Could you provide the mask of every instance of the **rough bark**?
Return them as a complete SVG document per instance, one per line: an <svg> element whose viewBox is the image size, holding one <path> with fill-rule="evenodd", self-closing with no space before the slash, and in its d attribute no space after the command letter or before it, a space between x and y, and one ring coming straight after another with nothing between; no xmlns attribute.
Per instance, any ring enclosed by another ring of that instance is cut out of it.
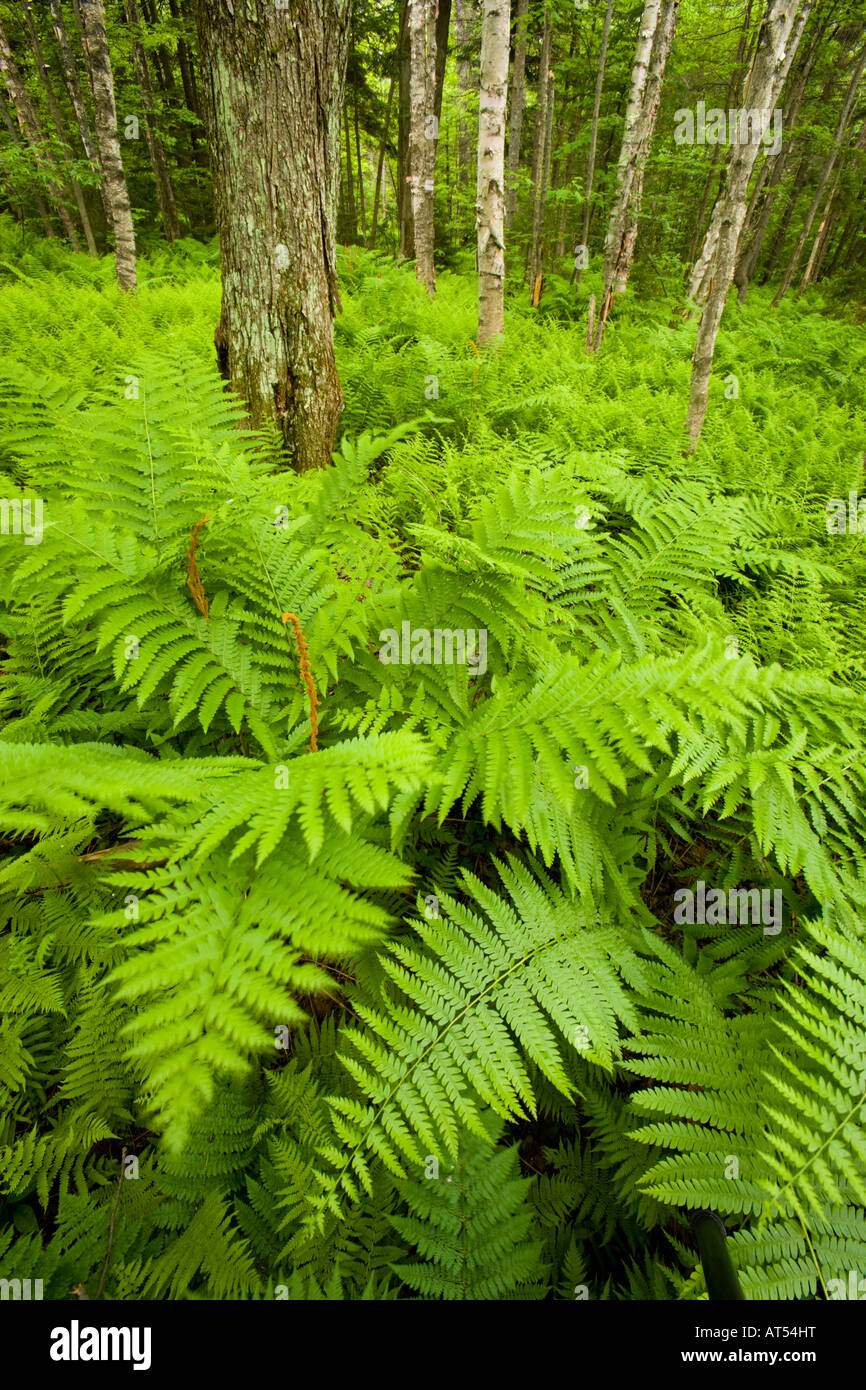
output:
<svg viewBox="0 0 866 1390"><path fill-rule="evenodd" d="M824 162L816 189L780 287L773 301L774 306L778 304L787 292L796 274L805 245L843 145L845 134L858 98L860 86L866 64L866 45L864 45L858 57L842 106L832 146Z"/></svg>
<svg viewBox="0 0 866 1390"><path fill-rule="evenodd" d="M480 79L476 212L478 275L478 327L477 344L479 349L504 332L504 282L505 278L504 207L504 165L506 108L509 56L510 0L482 0L481 74Z"/></svg>
<svg viewBox="0 0 866 1390"><path fill-rule="evenodd" d="M437 138L435 108L436 72L436 32L437 10L436 0L409 0L408 15L410 58L409 188L411 197L416 275L431 297L435 293L434 244L434 175Z"/></svg>
<svg viewBox="0 0 866 1390"><path fill-rule="evenodd" d="M205 116L214 177L215 210L221 249L223 297L216 342L225 375L245 403L253 428L276 422L293 465L300 471L325 466L331 457L343 401L334 355L332 316L339 307L334 228L340 160L339 149L350 18L350 0L293 0L279 10L268 0L196 0Z"/></svg>
<svg viewBox="0 0 866 1390"><path fill-rule="evenodd" d="M638 231L644 167L649 153L660 101L665 68L675 32L678 0L646 0L639 30L621 152L617 170L618 188L606 236L602 297L597 320L595 347L599 351L615 297L626 289Z"/></svg>
<svg viewBox="0 0 866 1390"><path fill-rule="evenodd" d="M123 290L136 290L137 284L134 227L118 137L114 85L106 32L103 0L79 0L82 29L94 101L96 135L114 236L117 281Z"/></svg>
<svg viewBox="0 0 866 1390"><path fill-rule="evenodd" d="M157 103L146 52L140 38L141 17L135 0L126 0L127 19L133 31L132 40L133 60L145 115L145 136L155 183L157 200L165 237L170 242L178 239L180 232L174 195L164 148L158 132Z"/></svg>
<svg viewBox="0 0 866 1390"><path fill-rule="evenodd" d="M515 55L512 73L506 178L505 213L506 226L510 228L515 215L517 199L517 179L519 168L523 120L526 98L525 70L528 36L527 16L529 0L518 0L515 24Z"/></svg>
<svg viewBox="0 0 866 1390"><path fill-rule="evenodd" d="M701 434L708 405L709 385L716 340L727 294L733 279L739 240L745 216L749 180L757 155L762 133L749 126L749 141L734 145L731 152L719 220L719 232L713 284L701 316L693 362L686 426L688 440L687 453L693 453ZM769 0L750 72L745 85L743 106L768 111L774 108L811 6L811 0L804 0L804 9L800 11L800 0Z"/></svg>
<svg viewBox="0 0 866 1390"><path fill-rule="evenodd" d="M51 198L55 205L66 236L74 251L80 250L80 242L59 184L49 171L50 167L41 151L44 137L38 118L29 98L2 25L0 23L0 74L3 78L24 139L32 151L36 165L45 177L45 185Z"/></svg>

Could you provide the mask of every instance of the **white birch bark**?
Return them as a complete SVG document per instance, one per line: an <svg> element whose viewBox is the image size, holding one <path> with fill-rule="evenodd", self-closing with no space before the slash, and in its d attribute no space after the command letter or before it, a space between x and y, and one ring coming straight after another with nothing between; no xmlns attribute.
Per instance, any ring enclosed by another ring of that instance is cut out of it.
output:
<svg viewBox="0 0 866 1390"><path fill-rule="evenodd" d="M504 213L504 169L506 108L509 56L510 0L482 0L482 27L477 174L476 222L478 263L478 331L477 344L479 349L504 332L504 282L505 276Z"/></svg>

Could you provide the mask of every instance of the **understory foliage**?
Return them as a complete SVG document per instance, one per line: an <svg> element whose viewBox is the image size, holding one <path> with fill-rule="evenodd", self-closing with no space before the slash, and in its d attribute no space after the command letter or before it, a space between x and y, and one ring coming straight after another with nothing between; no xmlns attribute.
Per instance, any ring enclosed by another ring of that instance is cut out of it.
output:
<svg viewBox="0 0 866 1390"><path fill-rule="evenodd" d="M514 305L509 343L478 361L471 279L443 273L435 306L406 271L363 251L341 256L344 308L335 332L347 407L333 468L303 477L282 470L275 440L243 433L211 359L220 285L211 253L185 244L142 264L138 300L120 303L106 267L41 244L0 271L0 479L5 497L45 499L42 543L2 535L0 1070L0 1275L43 1278L46 1297L244 1299L705 1298L688 1213L707 1207L723 1216L748 1298L812 1298L866 1265L866 884L865 541L826 532L826 501L863 487L864 331L824 315L820 291L764 317L760 290L725 323L705 440L693 460L679 455L694 325L668 327L668 304L621 305L602 359L588 359L563 285L536 314ZM782 892L783 927L676 923L673 893L698 882ZM383 633L409 628L486 631L486 659L474 665L382 663ZM315 750L298 628L318 704ZM734 370L741 393L728 401L721 381Z"/></svg>

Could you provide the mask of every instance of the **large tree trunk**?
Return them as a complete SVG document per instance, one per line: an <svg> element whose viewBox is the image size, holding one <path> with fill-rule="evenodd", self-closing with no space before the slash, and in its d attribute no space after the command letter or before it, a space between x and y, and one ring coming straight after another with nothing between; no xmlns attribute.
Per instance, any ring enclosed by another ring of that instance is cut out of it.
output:
<svg viewBox="0 0 866 1390"><path fill-rule="evenodd" d="M727 294L733 279L739 240L745 216L748 185L757 155L762 133L749 123L749 142L742 141L732 147L725 187L722 195L713 285L701 316L693 362L686 426L689 453L694 452L702 430L708 405L709 385L716 340ZM745 87L743 106L770 113L775 106L811 6L811 0L804 0L804 9L797 19L801 0L769 0L751 69Z"/></svg>
<svg viewBox="0 0 866 1390"><path fill-rule="evenodd" d="M43 133L15 61L3 27L0 22L0 72L5 82L23 137L32 151L37 168L46 176L46 187L55 205L69 243L75 251L80 251L80 243L61 189L57 181L48 172L49 167L41 152Z"/></svg>
<svg viewBox="0 0 866 1390"><path fill-rule="evenodd" d="M482 0L482 28L477 177L478 330L477 345L479 349L504 332L504 175L505 125L509 54L510 0Z"/></svg>
<svg viewBox="0 0 866 1390"><path fill-rule="evenodd" d="M632 75L632 82L618 169L618 192L612 211L605 244L604 285L596 330L595 351L599 350L615 297L626 289L638 231L644 168L649 153L661 96L664 73L674 34L679 0L646 0L639 32Z"/></svg>
<svg viewBox="0 0 866 1390"><path fill-rule="evenodd" d="M804 248L831 176L842 148L844 137L858 97L860 85L866 63L866 44L859 55L843 102L832 146L823 166L817 187L780 287L773 301L775 307L788 291L798 269Z"/></svg>
<svg viewBox="0 0 866 1390"><path fill-rule="evenodd" d="M197 0L197 18L222 267L222 315L215 339L224 373L246 403L252 427L276 422L295 468L302 470L325 466L330 460L343 401L334 355L332 315L339 306L333 219L339 178L339 139L348 46L350 0L292 0L279 10L268 0Z"/></svg>
<svg viewBox="0 0 866 1390"><path fill-rule="evenodd" d="M526 99L525 69L528 37L527 15L529 0L518 0L515 24L515 51L511 87L506 179L505 216L507 228L512 227L517 201L517 180L519 169L523 118Z"/></svg>
<svg viewBox="0 0 866 1390"><path fill-rule="evenodd" d="M583 270L588 257L588 245L592 208L592 200L597 146L598 128L608 43L614 0L608 0L603 25L600 55L596 78L591 131L584 196L584 211L580 242L581 256L575 267L577 274L577 288L580 288Z"/></svg>
<svg viewBox="0 0 866 1390"><path fill-rule="evenodd" d="M55 95L49 69L43 55L41 43L32 12L30 0L23 0L23 7L29 35L52 120L59 140L65 152L68 167L66 171L78 211L90 256L96 257L98 253L89 215L80 183L72 171L73 149L67 133L66 124Z"/></svg>
<svg viewBox="0 0 866 1390"><path fill-rule="evenodd" d="M435 113L436 73L436 35L437 7L436 0L409 0L408 17L410 56L409 188L411 197L416 275L431 297L435 292L434 245L434 177L438 122Z"/></svg>
<svg viewBox="0 0 866 1390"><path fill-rule="evenodd" d="M123 290L135 290L137 286L134 227L118 137L113 77L107 40L103 0L81 0L80 5L85 52L87 57L94 100L96 134L106 194L114 233L117 281Z"/></svg>
<svg viewBox="0 0 866 1390"><path fill-rule="evenodd" d="M127 19L133 31L132 46L134 64L145 116L145 136L155 181L157 201L159 207L164 234L169 243L176 240L180 234L174 195L164 149L158 133L157 103L151 79L150 68L145 50L140 38L141 20L136 0L126 0Z"/></svg>

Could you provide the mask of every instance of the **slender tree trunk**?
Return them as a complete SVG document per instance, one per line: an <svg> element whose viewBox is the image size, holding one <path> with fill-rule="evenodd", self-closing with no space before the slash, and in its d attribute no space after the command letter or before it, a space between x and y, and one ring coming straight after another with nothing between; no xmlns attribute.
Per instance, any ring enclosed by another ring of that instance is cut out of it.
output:
<svg viewBox="0 0 866 1390"><path fill-rule="evenodd" d="M716 267L716 258L720 241L722 219L726 205L721 190L714 206L708 230L698 260L693 268L689 285L688 297L691 302L698 304L705 302L714 283ZM781 93L794 59L809 15L812 0L804 8L794 22L786 52L782 54L781 64L777 72L778 84L777 95ZM747 82L744 94L744 103L751 95ZM683 317L690 317L691 309L687 306ZM746 212L742 224L744 228ZM737 256L741 252L738 245ZM757 152L752 166L757 158Z"/></svg>
<svg viewBox="0 0 866 1390"><path fill-rule="evenodd" d="M689 453L694 452L701 434L707 410L710 378L716 341L727 294L733 279L738 245L745 214L749 179L757 156L761 133L749 125L749 141L733 145L724 192L713 286L701 315L694 357L686 425ZM811 6L811 0L804 0L804 11L798 16L801 0L768 0L768 5L745 90L743 105L769 112L774 108Z"/></svg>
<svg viewBox="0 0 866 1390"><path fill-rule="evenodd" d="M47 208L35 184L29 184L28 190L47 237L56 240L56 233L50 219ZM12 117L0 89L0 113L9 135L11 143L16 151L22 147Z"/></svg>
<svg viewBox="0 0 866 1390"><path fill-rule="evenodd" d="M435 110L436 64L436 0L409 0L410 73L409 182L411 196L415 246L416 275L431 297L435 293L434 244L434 176L437 132Z"/></svg>
<svg viewBox="0 0 866 1390"><path fill-rule="evenodd" d="M532 296L535 301L537 280L542 270L544 215L546 201L545 162L548 132L548 109L552 91L551 76L552 25L549 4L545 3L539 70L532 168L532 227L526 267L526 277Z"/></svg>
<svg viewBox="0 0 866 1390"><path fill-rule="evenodd" d="M293 0L279 10L268 0L197 0L196 8L216 212L222 258L222 313L215 339L222 370L246 404L253 428L275 421L295 467L301 471L329 464L343 402L334 354L332 317L339 304L333 220L339 179L340 119L344 93L350 14L349 0ZM268 112L280 112L280 119L263 119Z"/></svg>
<svg viewBox="0 0 866 1390"><path fill-rule="evenodd" d="M137 81L140 89L145 117L145 136L155 181L156 193L164 234L170 243L179 238L180 232L174 195L163 145L158 132L157 102L152 83L149 63L141 38L141 18L136 0L126 0L127 21L132 29L132 49Z"/></svg>
<svg viewBox="0 0 866 1390"><path fill-rule="evenodd" d="M506 106L509 58L510 0L482 0L482 27L477 178L478 327L477 345L479 349L504 332L504 284L505 278L504 245L504 170Z"/></svg>
<svg viewBox="0 0 866 1390"><path fill-rule="evenodd" d="M411 260L414 256L414 234L409 161L411 50L409 23L410 0L403 0L398 41L398 63L399 85L397 161L397 212L399 232L399 257Z"/></svg>
<svg viewBox="0 0 866 1390"><path fill-rule="evenodd" d="M596 80L584 200L584 210L580 241L580 247L588 253L589 230L592 212L592 201L600 109L604 78L607 51L614 0L608 0L603 25L600 54ZM577 289L580 289L583 271L582 256L581 264L577 265Z"/></svg>
<svg viewBox="0 0 866 1390"><path fill-rule="evenodd" d="M49 69L44 57L40 40L33 16L30 0L23 0L23 9L35 60L46 95L49 111L61 145L65 152L67 163L67 174L79 214L89 253L93 257L97 256L97 248L81 185L72 172L73 150L67 133L65 121L54 92Z"/></svg>
<svg viewBox="0 0 866 1390"><path fill-rule="evenodd" d="M806 182L810 163L808 154L804 154L798 165L789 195L773 239L772 251L759 277L760 283L764 284L772 277L783 251L787 237L788 228Z"/></svg>
<svg viewBox="0 0 866 1390"><path fill-rule="evenodd" d="M841 110L832 147L824 163L816 190L781 285L773 301L773 306L777 305L788 291L799 266L803 251L828 183L841 151L845 134L858 97L860 85L866 63L866 45L864 45L858 58Z"/></svg>
<svg viewBox="0 0 866 1390"><path fill-rule="evenodd" d="M187 43L183 37L177 37L177 54L185 100L187 108L196 115L200 115L200 104L196 84L194 67ZM169 0L169 11L172 18L177 22L181 17L178 0Z"/></svg>
<svg viewBox="0 0 866 1390"><path fill-rule="evenodd" d="M828 196L812 249L795 298L799 299L803 292L816 278L818 269L826 251L828 241L835 224L836 214L832 211L841 178L841 170L837 170L833 185Z"/></svg>
<svg viewBox="0 0 866 1390"><path fill-rule="evenodd" d="M135 240L131 209L119 144L113 78L106 32L103 0L80 0L82 30L94 100L96 134L104 182L114 235L117 280L122 290L135 290L137 286Z"/></svg>
<svg viewBox="0 0 866 1390"><path fill-rule="evenodd" d="M476 0L454 0L454 11L457 40L456 59L458 86L460 97L460 113L458 123L458 181L461 187L467 187L469 180L471 142L469 124L466 117L466 107L473 84L471 65L468 50Z"/></svg>
<svg viewBox="0 0 866 1390"><path fill-rule="evenodd" d="M380 191L383 199L382 212L384 216L384 196L383 175L394 93L397 78L393 74L389 84L385 118L378 156L371 224L370 245L371 250L375 245L379 212Z"/></svg>
<svg viewBox="0 0 866 1390"><path fill-rule="evenodd" d="M343 114L343 122L345 137L346 163L345 168L346 209L347 227L347 239L356 242L358 238L357 206L355 197L354 178L354 170L349 110L346 104Z"/></svg>
<svg viewBox="0 0 866 1390"><path fill-rule="evenodd" d="M784 129L790 134L772 160L765 162L747 214L734 279L741 303L745 302L749 286L758 262L781 180L791 153L790 131L795 128L807 85L826 25L817 29L802 62L798 64L797 75L784 114Z"/></svg>
<svg viewBox="0 0 866 1390"><path fill-rule="evenodd" d="M665 69L675 30L678 0L646 0L639 33L632 75L632 82L618 169L618 192L612 211L605 244L604 289L597 320L595 350L599 351L616 294L622 293L626 288L638 232L644 166L649 153L660 101Z"/></svg>
<svg viewBox="0 0 866 1390"><path fill-rule="evenodd" d="M367 229L364 185L360 135L357 66L355 68L353 89L354 125L355 142L357 163L359 200L361 224L361 238L363 246L367 246Z"/></svg>
<svg viewBox="0 0 866 1390"><path fill-rule="evenodd" d="M67 34L60 0L50 0L53 25L61 57L67 89L75 116L83 149L98 178L99 192L104 211L106 226L111 226L111 214L105 191L97 146L82 94L78 71Z"/></svg>
<svg viewBox="0 0 866 1390"><path fill-rule="evenodd" d="M519 169L523 120L526 98L525 70L528 38L527 16L529 0L518 0L515 24L515 55L512 74L506 179L505 210L506 227L511 228L516 210L517 198L517 181Z"/></svg>

